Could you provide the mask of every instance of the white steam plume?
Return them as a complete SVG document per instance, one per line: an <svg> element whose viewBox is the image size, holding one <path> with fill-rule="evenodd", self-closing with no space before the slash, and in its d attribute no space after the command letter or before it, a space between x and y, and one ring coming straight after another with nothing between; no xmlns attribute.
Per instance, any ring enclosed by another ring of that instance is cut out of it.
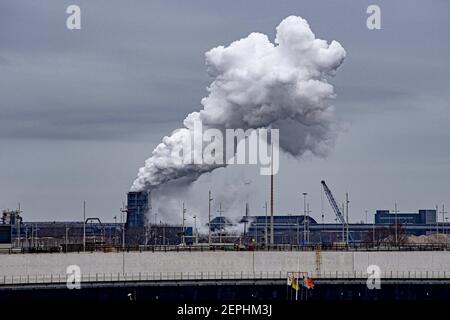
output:
<svg viewBox="0 0 450 320"><path fill-rule="evenodd" d="M169 181L180 180L190 183L204 173L209 172L222 165L195 164L176 164L172 159L172 150L176 150L184 141L189 141L194 134L193 125L195 121L201 121L204 129L211 128L223 129L280 128L280 148L294 156L299 156L308 151L318 156L324 156L334 141L334 110L329 100L335 97L333 86L327 82L327 78L334 75L337 69L342 63L346 54L344 48L335 40L329 44L324 40L316 39L307 22L300 17L291 16L286 18L278 26L274 45L265 34L252 33L247 37L233 43L227 47L219 46L206 53L207 72L214 79L208 89L209 95L201 100L202 111L190 113L184 121L184 128L175 130L170 136L165 136L139 171L137 179L133 183L132 190L136 191L155 188Z"/></svg>

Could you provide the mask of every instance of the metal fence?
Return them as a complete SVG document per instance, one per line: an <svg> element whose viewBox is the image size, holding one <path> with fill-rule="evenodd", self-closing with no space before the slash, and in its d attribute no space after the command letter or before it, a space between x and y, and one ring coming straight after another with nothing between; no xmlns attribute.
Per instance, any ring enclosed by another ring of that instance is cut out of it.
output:
<svg viewBox="0 0 450 320"><path fill-rule="evenodd" d="M319 250L324 251L450 251L450 243L435 243L413 244L380 244L375 246L371 243L352 243L348 244L332 243L328 243L300 245L286 244L262 245L240 245L232 243L214 244L200 243L191 245L151 245L129 246L101 246L94 248L90 248L85 251L92 252L165 252L187 252L220 251L315 251ZM41 248L17 248L1 249L0 253L14 254L39 253L64 253L65 249L62 245L61 247ZM83 252L78 245L77 250L69 250L69 252Z"/></svg>
<svg viewBox="0 0 450 320"><path fill-rule="evenodd" d="M149 281L153 282L164 281L182 281L223 280L257 280L261 279L272 280L287 280L288 272L276 271L245 272L170 272L148 273L107 273L81 274L81 282L89 283L124 282L138 282ZM5 276L0 276L0 285L49 284L59 284L68 282L68 275L64 274L38 274L34 275L27 275L21 276L17 275ZM450 272L444 271L390 271L381 273L381 279L396 279L403 280L426 279L431 280L446 279L450 279ZM337 279L348 280L366 280L370 275L365 271L333 271L319 272L314 271L306 273L315 280Z"/></svg>
<svg viewBox="0 0 450 320"><path fill-rule="evenodd" d="M392 245L386 244L375 246L369 243L347 244L325 243L321 244L301 245L279 244L262 246L244 246L225 244L212 244L188 245L184 246L176 245L156 245L142 245L136 250L143 251L162 252L173 251L179 252L192 251L315 251L319 250L324 251L450 251L450 243L426 244L414 244Z"/></svg>

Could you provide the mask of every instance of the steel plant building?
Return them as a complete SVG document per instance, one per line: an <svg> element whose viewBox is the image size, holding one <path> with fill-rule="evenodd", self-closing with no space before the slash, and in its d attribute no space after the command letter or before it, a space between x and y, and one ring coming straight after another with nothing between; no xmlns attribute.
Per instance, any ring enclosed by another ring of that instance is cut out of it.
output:
<svg viewBox="0 0 450 320"><path fill-rule="evenodd" d="M344 242L364 243L379 242L388 237L393 237L396 232L398 236L427 235L438 233L450 233L450 224L437 221L437 211L433 209L422 209L415 213L397 213L386 210L377 210L375 214L374 223L349 223L348 225L340 223L319 223L309 215L274 215L274 244L293 244L297 245ZM266 235L270 234L271 220L269 216L244 216L239 222L242 227L241 231L251 241L261 244L266 243ZM211 230L216 234L227 230L229 226L233 225L230 220L222 217L217 217L211 220Z"/></svg>

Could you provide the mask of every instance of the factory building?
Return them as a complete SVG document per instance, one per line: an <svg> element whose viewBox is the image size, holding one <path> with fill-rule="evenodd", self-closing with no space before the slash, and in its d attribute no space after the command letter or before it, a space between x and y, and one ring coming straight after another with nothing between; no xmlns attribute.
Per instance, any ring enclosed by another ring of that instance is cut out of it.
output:
<svg viewBox="0 0 450 320"><path fill-rule="evenodd" d="M386 224L390 225L396 223L404 225L425 225L436 224L436 210L432 209L433 210L421 210L417 213L392 213L388 210L377 210L375 214L375 224Z"/></svg>
<svg viewBox="0 0 450 320"><path fill-rule="evenodd" d="M127 197L127 206L121 210L127 216L118 223L104 223L97 218L87 218L85 222L81 221L53 222L23 222L20 210L4 210L0 226L0 248L18 248L31 251L55 251L108 250L121 249L124 245L128 248L137 248L143 245L172 245L200 243L209 241L205 235L198 235L191 226L171 225L162 223L150 224L147 217L151 209L149 192L128 192ZM319 223L307 214L273 215L273 244L307 245L341 243L383 243L388 239L392 240L395 233L396 241L410 235L450 234L450 224L437 221L437 211L433 209L422 209L415 213L392 212L388 210L376 210L373 224L363 223ZM221 215L212 219L208 226L212 232L212 243L224 242L268 244L271 225L271 217L267 215L255 216L246 215L237 221Z"/></svg>
<svg viewBox="0 0 450 320"><path fill-rule="evenodd" d="M129 192L127 195L127 206L126 210L127 214L126 225L127 228L132 227L144 227L147 223L146 216L150 209L150 201L149 203L150 195L148 192Z"/></svg>
<svg viewBox="0 0 450 320"><path fill-rule="evenodd" d="M357 243L379 243L389 238L393 239L395 232L401 238L412 235L418 236L439 233L446 233L450 234L450 224L444 223L437 223L436 209L425 209L417 211L419 213L393 213L387 210L377 210L375 214L375 223L370 224L362 223L351 223L347 225L339 223L317 223L314 219L307 215L274 215L274 244L293 244L297 245L308 244L331 243L341 243L347 241ZM270 229L271 221L269 216L245 216L240 220L242 227L242 231L250 241L261 243L265 243L267 234L270 234ZM224 221L222 217L217 217L211 220L211 227L212 231L217 231L219 225L223 225ZM225 223L229 226L229 219Z"/></svg>
<svg viewBox="0 0 450 320"><path fill-rule="evenodd" d="M0 224L0 249L22 249L28 252L38 252L43 251L47 252L74 251L78 252L83 251L83 234L85 229L86 251L93 251L97 250L108 251L122 248L123 242L123 236L125 236L125 248L135 249L140 245L177 245L182 243L183 239L183 229L181 225L158 224L159 225L148 225L146 234L141 235L146 241L137 245L127 240L128 233L123 231L123 224L111 222L106 223L94 222L87 222L84 227L82 221L53 221L51 222L23 222L19 225L12 225ZM189 245L193 243L193 227L185 227L184 232L184 242Z"/></svg>
<svg viewBox="0 0 450 320"><path fill-rule="evenodd" d="M192 227L177 225L160 224L156 225L148 224L147 218L150 208L150 198L148 192L129 192L127 196L127 207L122 209L123 217L120 222L106 223L95 217L88 217L85 222L81 221L41 221L37 222L23 221L20 210L4 210L0 222L0 249L9 250L22 250L28 252L37 252L84 251L102 250L106 251L121 249L124 245L126 249L135 249L141 245L177 245L182 243L193 244L193 231Z"/></svg>
<svg viewBox="0 0 450 320"><path fill-rule="evenodd" d="M12 244L13 248L19 248L30 251L83 251L83 239L85 239L85 246L87 251L96 250L106 250L109 248L119 247L121 244L123 224L119 223L103 223L98 220L89 220L85 225L80 221L53 221L49 222L43 221L35 222L29 221L23 222L17 225L12 225L11 232Z"/></svg>
<svg viewBox="0 0 450 320"><path fill-rule="evenodd" d="M300 215L277 215L273 217L274 223L274 243L285 243L300 244L306 242L303 240L311 236L306 232L307 228L317 224L315 220L309 216ZM249 222L249 226L247 234L253 238L257 242L264 240L266 232L270 235L270 227L271 219L267 216L251 216L246 218Z"/></svg>
<svg viewBox="0 0 450 320"><path fill-rule="evenodd" d="M226 229L235 225L233 222L233 221L226 217L220 216L212 219L210 224L210 228L212 232L216 232L228 230Z"/></svg>
<svg viewBox="0 0 450 320"><path fill-rule="evenodd" d="M140 191L138 192L129 192L127 195L127 206L124 211L127 213L125 229L126 229L126 242L128 246L147 245L175 245L183 243L183 241L187 244L192 243L192 227L185 227L183 232L183 226L163 224L149 224L148 215L151 209L151 200L150 193L146 191Z"/></svg>
<svg viewBox="0 0 450 320"><path fill-rule="evenodd" d="M127 245L132 246L142 245L147 243L148 236L147 215L150 209L149 197L149 193L144 191L139 192L129 192L127 195L127 206L125 210L123 210L127 213L125 227L126 233L126 237L125 237Z"/></svg>
<svg viewBox="0 0 450 320"><path fill-rule="evenodd" d="M185 227L183 236L183 227L180 225L172 225L160 223L162 224L150 225L149 228L149 236L146 242L147 245L178 245L183 243L187 245L190 245L194 243L193 228L191 227Z"/></svg>
<svg viewBox="0 0 450 320"><path fill-rule="evenodd" d="M0 225L0 251L7 250L8 250L12 247L11 230L11 225L1 224Z"/></svg>

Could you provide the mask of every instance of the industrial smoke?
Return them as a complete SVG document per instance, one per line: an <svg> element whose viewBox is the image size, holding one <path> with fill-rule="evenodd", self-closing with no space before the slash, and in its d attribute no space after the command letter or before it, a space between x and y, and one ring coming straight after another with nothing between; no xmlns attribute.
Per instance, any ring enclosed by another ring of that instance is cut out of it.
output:
<svg viewBox="0 0 450 320"><path fill-rule="evenodd" d="M334 142L336 124L333 107L329 102L335 95L333 86L328 81L342 63L346 54L341 44L333 40L329 45L325 40L317 39L311 30L308 22L300 17L288 16L277 26L274 44L270 41L267 35L260 33L252 33L245 38L234 42L227 46L218 46L205 54L207 73L214 79L208 88L209 94L201 100L202 110L189 114L184 121L184 127L177 129L170 135L163 138L161 143L153 150L151 157L145 161L145 166L139 169L138 175L132 186L132 191L151 190L171 181L192 182L205 173L227 164L186 164L173 162L173 151L194 138L194 123L200 121L204 129L215 128L220 130L231 129L249 129L268 128L279 129L279 145L282 151L297 157L308 151L317 156L325 156Z"/></svg>

